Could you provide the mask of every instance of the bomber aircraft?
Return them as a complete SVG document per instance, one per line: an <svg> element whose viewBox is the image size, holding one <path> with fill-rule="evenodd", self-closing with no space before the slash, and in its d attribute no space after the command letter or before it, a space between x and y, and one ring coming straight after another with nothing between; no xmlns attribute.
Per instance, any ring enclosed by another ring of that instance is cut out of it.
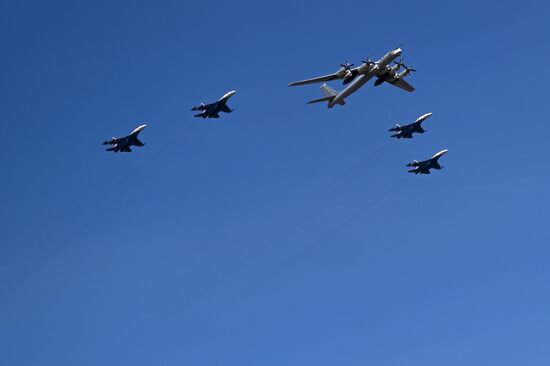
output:
<svg viewBox="0 0 550 366"><path fill-rule="evenodd" d="M399 139L404 138L409 139L413 137L413 133L417 133L421 134L427 131L423 127L422 129L421 123L432 115L431 111L430 113L425 114L421 116L414 122L410 124L402 126L398 124L393 128L389 129L389 132L398 132L390 137L395 137Z"/></svg>
<svg viewBox="0 0 550 366"><path fill-rule="evenodd" d="M434 169L439 170L443 168L438 162L439 158L448 152L448 149L445 149L435 154L432 158L427 160L419 162L415 160L411 163L407 164L408 167L413 167L415 168L407 172L418 174L430 174L430 169Z"/></svg>
<svg viewBox="0 0 550 366"><path fill-rule="evenodd" d="M377 79L374 85L377 86L387 82L409 92L413 92L416 89L403 79L416 70L411 67L407 67L402 61L396 62L395 59L401 55L402 49L398 47L385 55L379 60L375 62L368 58L358 67L352 68L353 64L341 64L342 68L332 74L305 80L290 83L289 86L297 86L334 80L343 79L343 85L349 84L345 89L339 92L329 87L325 84L320 87L325 94L325 97L308 102L308 104L324 102L328 102L328 107L332 109L336 104L345 105L345 98L352 94L369 81L372 77L376 77ZM405 67L403 71L400 71L401 67ZM390 66L393 61L394 66Z"/></svg>
<svg viewBox="0 0 550 366"><path fill-rule="evenodd" d="M103 142L103 145L112 145L111 148L106 149L106 151L123 152L132 152L130 146L136 146L141 147L146 145L137 138L139 134L147 125L143 125L139 126L130 133L130 135L120 138L116 138L114 137L110 140Z"/></svg>
<svg viewBox="0 0 550 366"><path fill-rule="evenodd" d="M218 101L208 104L201 103L200 105L192 108L191 110L194 111L198 110L202 112L195 115L195 117L210 118L219 118L219 112L231 113L234 109L229 108L226 103L237 91L234 90L227 93L221 97Z"/></svg>

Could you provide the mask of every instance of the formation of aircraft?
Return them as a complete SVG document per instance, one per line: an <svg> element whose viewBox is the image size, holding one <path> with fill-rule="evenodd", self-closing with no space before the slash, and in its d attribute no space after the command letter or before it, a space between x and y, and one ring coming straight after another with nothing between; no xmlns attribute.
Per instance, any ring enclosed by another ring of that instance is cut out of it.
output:
<svg viewBox="0 0 550 366"><path fill-rule="evenodd" d="M336 72L327 75L289 83L289 86L297 86L318 83L323 83L320 87L325 96L308 102L308 104L327 102L328 108L332 108L336 105L346 105L345 99L366 84L370 79L375 78L374 86L378 86L384 83L388 83L409 92L415 91L414 87L405 80L415 69L404 64L402 59L395 61L402 53L402 49L399 47L390 51L377 61L373 61L369 58L356 67L347 60ZM190 110L195 111L201 111L194 117L211 118L220 118L220 112L230 113L234 110L227 106L227 102L237 92L233 90L223 95L218 101L208 104L202 103ZM113 138L104 142L103 145L113 145L105 151L124 152L131 152L131 146L141 147L146 145L138 139L138 135L148 125L141 125L135 129L127 136L120 138ZM411 139L415 133L422 134L427 131L420 124L432 115L431 111L419 117L415 122L402 126L398 124L388 131L397 133L390 136L399 139ZM431 169L441 170L442 166L438 162L439 158L448 152L447 148L437 153L430 159L423 161L414 161L406 165L415 168L408 171L417 174L430 174ZM327 81L342 80L343 90L339 91L327 85Z"/></svg>
<svg viewBox="0 0 550 366"><path fill-rule="evenodd" d="M405 138L409 139L413 137L413 133L417 133L421 134L427 131L421 126L421 123L432 115L431 111L430 113L425 114L421 116L414 122L410 124L402 126L398 124L394 127L388 130L391 132L398 132L395 134L389 137L394 137L398 139Z"/></svg>
<svg viewBox="0 0 550 366"><path fill-rule="evenodd" d="M403 60L395 61L402 53L402 49L399 47L390 51L378 61L373 61L368 58L358 67L353 68L354 65L346 61L346 64L342 64L340 69L334 73L327 75L289 83L289 86L298 86L329 81L341 79L344 85L350 84L341 91L338 91L324 84L321 87L325 97L310 101L308 104L327 102L328 108L331 108L338 104L343 106L347 97L354 93L374 77L378 78L373 85L378 86L385 82L396 86L409 92L413 92L416 89L406 81L405 77L416 71L414 68L405 66ZM403 66L404 70L400 71ZM394 66L391 66L393 62Z"/></svg>
<svg viewBox="0 0 550 366"><path fill-rule="evenodd" d="M410 170L407 172L418 174L430 174L430 169L442 170L443 166L438 163L439 158L448 152L448 149L445 149L435 154L432 158L427 160L421 161L414 160L413 162L406 165L408 167L413 167L415 168Z"/></svg>
<svg viewBox="0 0 550 366"><path fill-rule="evenodd" d="M120 152L131 152L131 146L136 146L141 147L145 145L144 143L139 140L138 136L141 131L148 126L144 124L137 127L127 136L119 138L114 137L111 139L103 142L103 145L112 145L111 148L106 149L106 151L114 151L115 153Z"/></svg>
<svg viewBox="0 0 550 366"><path fill-rule="evenodd" d="M230 113L234 111L227 106L227 101L237 92L234 90L227 93L221 97L218 101L208 104L201 103L200 105L192 108L191 111L201 111L201 113L195 115L195 117L202 117L203 119L208 118L219 118L219 112Z"/></svg>

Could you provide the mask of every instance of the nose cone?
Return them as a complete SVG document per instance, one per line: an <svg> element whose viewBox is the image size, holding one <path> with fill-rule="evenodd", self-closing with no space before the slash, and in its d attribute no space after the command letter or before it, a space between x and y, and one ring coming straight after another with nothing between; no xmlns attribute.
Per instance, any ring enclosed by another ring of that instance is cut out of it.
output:
<svg viewBox="0 0 550 366"><path fill-rule="evenodd" d="M396 56L396 57L401 55L402 51L403 50L399 47L397 48L396 49L392 51L392 55Z"/></svg>
<svg viewBox="0 0 550 366"><path fill-rule="evenodd" d="M448 152L448 149L445 149L439 152L434 155L434 158L439 158L444 155Z"/></svg>
<svg viewBox="0 0 550 366"><path fill-rule="evenodd" d="M427 113L421 116L417 119L417 123L419 121L423 121L430 117L430 116L434 113L431 112Z"/></svg>
<svg viewBox="0 0 550 366"><path fill-rule="evenodd" d="M132 130L132 134L141 132L141 131L147 127L147 126L148 125L144 124L139 126L133 131Z"/></svg>
<svg viewBox="0 0 550 366"><path fill-rule="evenodd" d="M233 96L236 92L236 90L231 90L233 91L230 91L224 95L221 99L228 99Z"/></svg>

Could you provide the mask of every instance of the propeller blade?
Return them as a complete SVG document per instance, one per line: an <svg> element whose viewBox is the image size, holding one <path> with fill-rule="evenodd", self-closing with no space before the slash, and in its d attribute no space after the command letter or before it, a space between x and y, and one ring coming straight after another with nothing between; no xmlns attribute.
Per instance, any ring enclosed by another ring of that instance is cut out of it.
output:
<svg viewBox="0 0 550 366"><path fill-rule="evenodd" d="M348 59L347 58L345 64L340 64L340 66L348 70L350 70L350 68L354 66L354 64L350 64Z"/></svg>

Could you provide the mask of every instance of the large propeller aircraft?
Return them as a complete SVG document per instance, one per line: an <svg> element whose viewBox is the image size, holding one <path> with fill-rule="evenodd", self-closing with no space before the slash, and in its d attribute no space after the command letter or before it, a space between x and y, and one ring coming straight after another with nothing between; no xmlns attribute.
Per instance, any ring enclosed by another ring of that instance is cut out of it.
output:
<svg viewBox="0 0 550 366"><path fill-rule="evenodd" d="M399 47L385 54L380 60L375 62L369 59L363 61L360 66L356 67L348 61L344 64L340 64L341 68L335 73L323 76L290 83L289 86L297 86L329 81L334 80L343 80L344 85L350 84L345 89L339 92L329 87L325 84L321 87L326 96L309 102L307 104L324 102L328 102L328 107L332 109L336 104L345 105L345 98L352 94L369 81L372 77L376 77L377 79L374 85L377 86L385 82L389 83L407 91L412 92L416 89L403 79L416 71L414 68L406 66L402 60L396 63L395 59L401 55L402 49ZM389 66L394 62L395 66ZM400 71L402 67L404 70Z"/></svg>

